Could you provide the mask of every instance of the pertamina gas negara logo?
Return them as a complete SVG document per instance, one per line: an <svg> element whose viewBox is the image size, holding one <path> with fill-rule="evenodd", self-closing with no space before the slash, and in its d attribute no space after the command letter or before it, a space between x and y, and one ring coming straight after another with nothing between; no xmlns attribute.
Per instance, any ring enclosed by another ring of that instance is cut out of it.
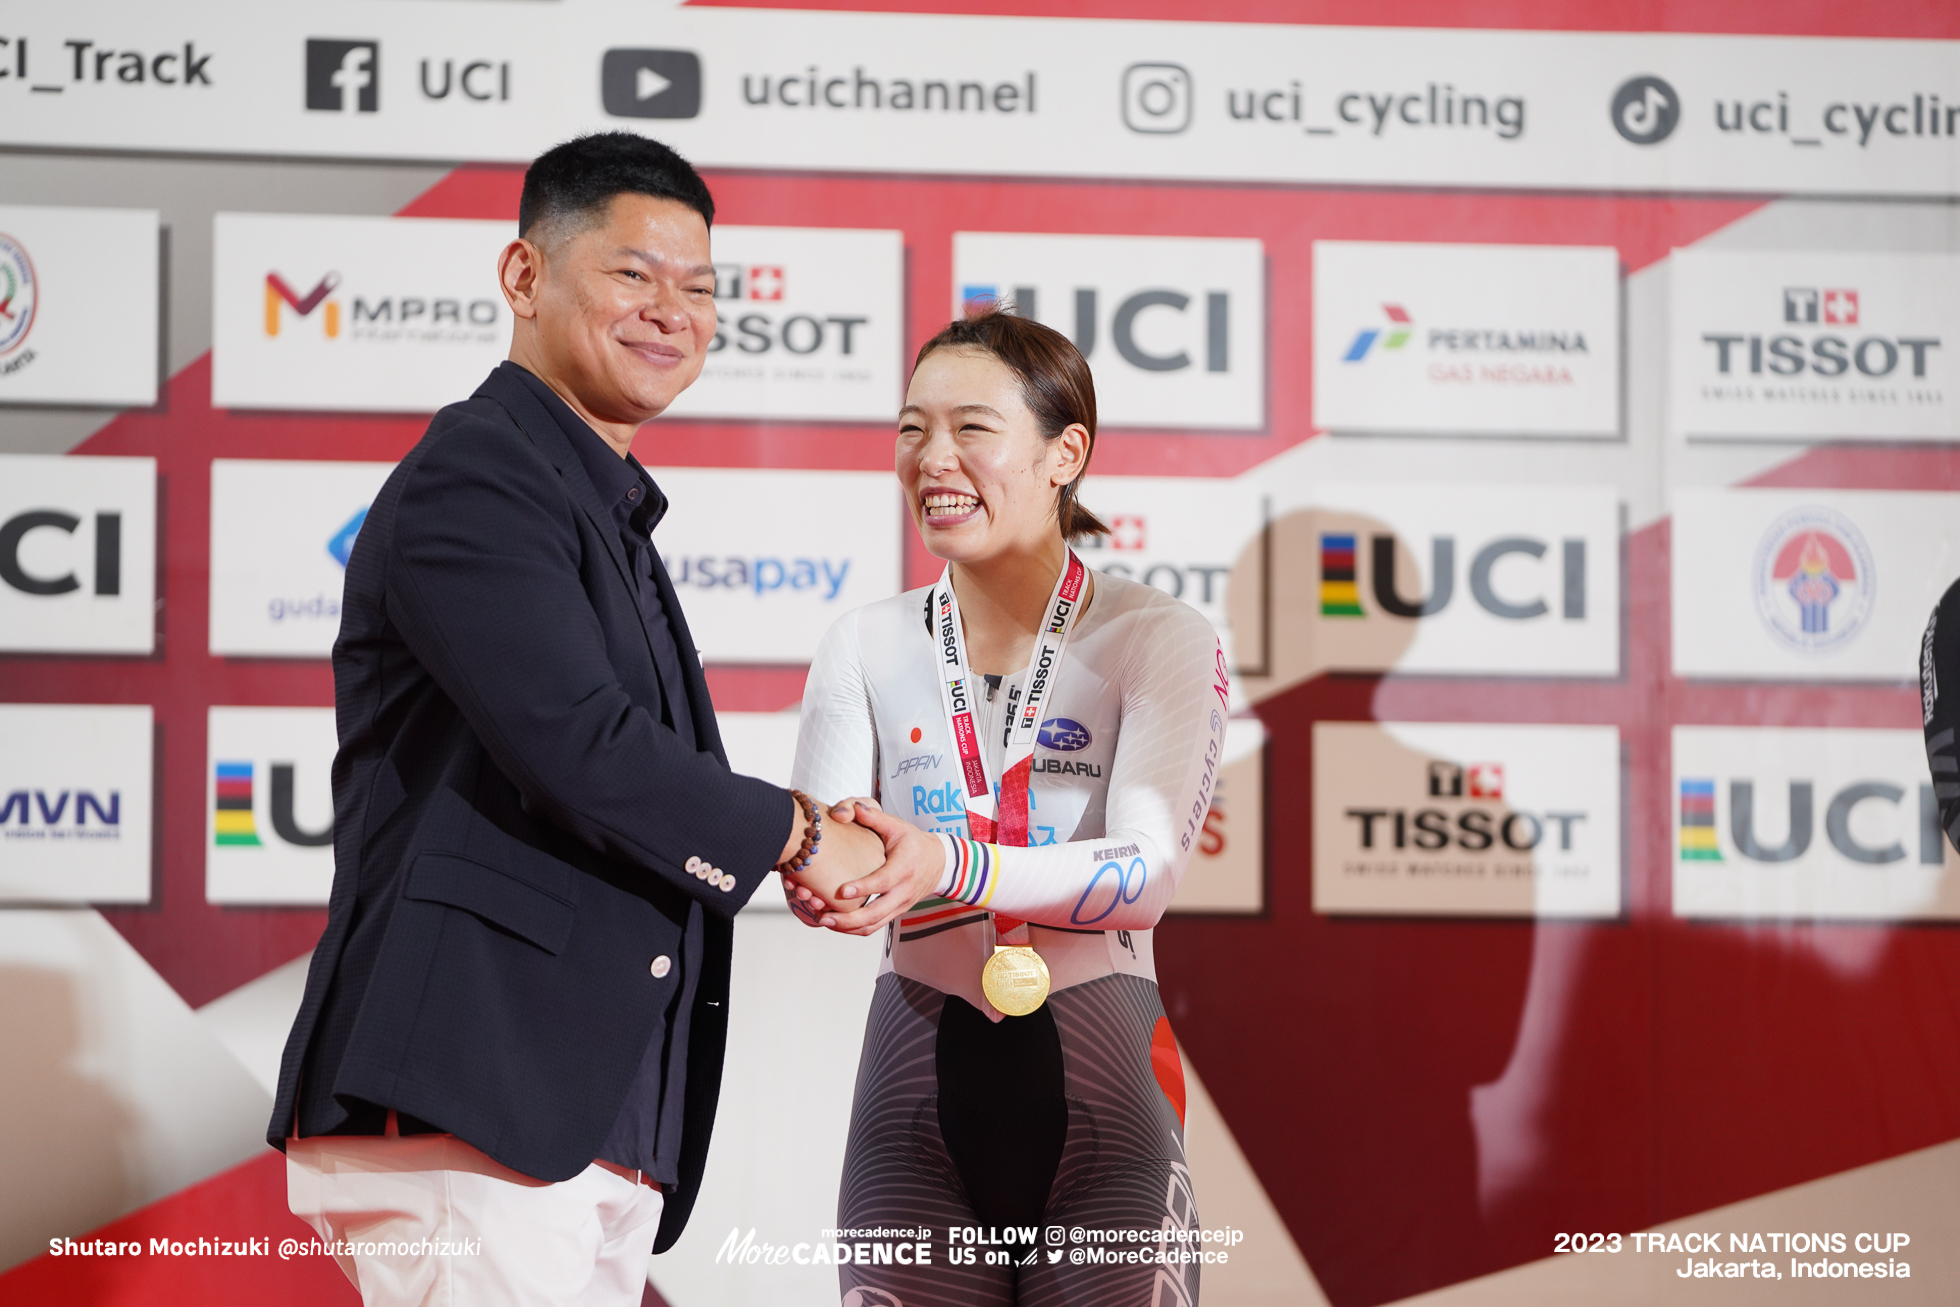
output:
<svg viewBox="0 0 1960 1307"><path fill-rule="evenodd" d="M1846 516L1821 505L1799 507L1777 519L1761 539L1753 559L1751 580L1760 618L1781 644L1804 654L1842 647L1862 630L1871 612L1877 588L1872 554L1861 532Z"/></svg>
<svg viewBox="0 0 1960 1307"><path fill-rule="evenodd" d="M0 232L0 376L9 373L31 361L33 353L15 354L24 346L34 321L38 300L38 284L32 262L24 245L13 237Z"/></svg>
<svg viewBox="0 0 1960 1307"><path fill-rule="evenodd" d="M1380 349L1387 351L1398 351L1404 347L1415 329L1407 309L1395 304L1382 304L1383 313L1388 322L1387 326L1365 326L1359 330L1342 358L1342 362L1360 362L1366 359L1379 343Z"/></svg>

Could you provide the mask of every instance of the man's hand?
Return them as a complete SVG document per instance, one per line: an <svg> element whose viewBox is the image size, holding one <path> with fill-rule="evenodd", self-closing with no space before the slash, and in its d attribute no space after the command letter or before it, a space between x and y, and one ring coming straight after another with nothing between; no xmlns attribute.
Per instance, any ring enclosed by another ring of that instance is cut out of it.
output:
<svg viewBox="0 0 1960 1307"><path fill-rule="evenodd" d="M857 800L854 827L839 824L839 829L862 829L876 834L882 842L886 860L874 873L844 882L818 923L845 934L872 935L936 889L945 874L945 848L936 837L886 813L868 801ZM873 895L870 903L856 907L856 902Z"/></svg>
<svg viewBox="0 0 1960 1307"><path fill-rule="evenodd" d="M863 903L861 895L844 894L840 888L844 881L868 875L886 859L883 841L870 830L827 814L821 840L807 868L784 878L785 894L790 896L792 909L808 922L808 911L821 912L830 908L855 908ZM796 842L800 848L800 834Z"/></svg>

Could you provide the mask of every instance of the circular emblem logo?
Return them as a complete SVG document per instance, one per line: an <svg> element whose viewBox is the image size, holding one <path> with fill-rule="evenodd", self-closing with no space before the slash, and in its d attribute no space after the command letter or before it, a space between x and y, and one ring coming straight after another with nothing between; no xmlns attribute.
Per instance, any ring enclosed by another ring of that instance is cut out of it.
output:
<svg viewBox="0 0 1960 1307"><path fill-rule="evenodd" d="M0 232L0 357L10 353L24 343L32 324L37 304L37 284L32 264L24 247L10 236Z"/></svg>
<svg viewBox="0 0 1960 1307"><path fill-rule="evenodd" d="M1752 577L1759 613L1773 635L1789 648L1808 653L1832 649L1848 643L1866 624L1875 594L1875 574L1870 551L1861 533L1849 519L1831 509L1813 505L1795 509L1774 522L1756 550Z"/></svg>
<svg viewBox="0 0 1960 1307"><path fill-rule="evenodd" d="M1659 77L1640 76L1627 80L1615 91L1610 110L1613 125L1622 137L1637 145L1654 145L1667 138L1675 128L1679 120L1680 100L1671 85Z"/></svg>

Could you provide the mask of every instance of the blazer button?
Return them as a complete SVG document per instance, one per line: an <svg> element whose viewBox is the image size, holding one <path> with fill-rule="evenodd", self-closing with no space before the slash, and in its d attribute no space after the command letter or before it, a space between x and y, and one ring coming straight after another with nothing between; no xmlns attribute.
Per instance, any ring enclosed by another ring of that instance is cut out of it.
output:
<svg viewBox="0 0 1960 1307"><path fill-rule="evenodd" d="M689 873L697 876L701 874L704 863L698 856L689 856L684 865L684 869Z"/></svg>
<svg viewBox="0 0 1960 1307"><path fill-rule="evenodd" d="M720 877L718 883L719 889L724 892L732 891L736 883L736 878L731 874L725 874Z"/></svg>
<svg viewBox="0 0 1960 1307"><path fill-rule="evenodd" d="M650 974L658 980L665 977L671 972L672 962L668 955L660 955L653 960L650 966Z"/></svg>

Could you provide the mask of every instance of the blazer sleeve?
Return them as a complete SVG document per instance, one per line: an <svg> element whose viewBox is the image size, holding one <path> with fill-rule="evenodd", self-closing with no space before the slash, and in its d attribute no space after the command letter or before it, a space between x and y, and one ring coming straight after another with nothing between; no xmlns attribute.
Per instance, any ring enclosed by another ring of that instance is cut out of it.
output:
<svg viewBox="0 0 1960 1307"><path fill-rule="evenodd" d="M615 571L611 556L587 558L561 477L517 432L480 418L460 425L427 447L402 488L387 565L387 613L412 653L457 706L496 764L520 790L527 808L603 853L666 878L712 911L732 917L769 871L790 831L793 804L786 791L757 779L734 774L709 753L697 752L630 698L613 670L601 622L587 595L580 569ZM730 890L686 867L695 858L735 878Z"/></svg>

